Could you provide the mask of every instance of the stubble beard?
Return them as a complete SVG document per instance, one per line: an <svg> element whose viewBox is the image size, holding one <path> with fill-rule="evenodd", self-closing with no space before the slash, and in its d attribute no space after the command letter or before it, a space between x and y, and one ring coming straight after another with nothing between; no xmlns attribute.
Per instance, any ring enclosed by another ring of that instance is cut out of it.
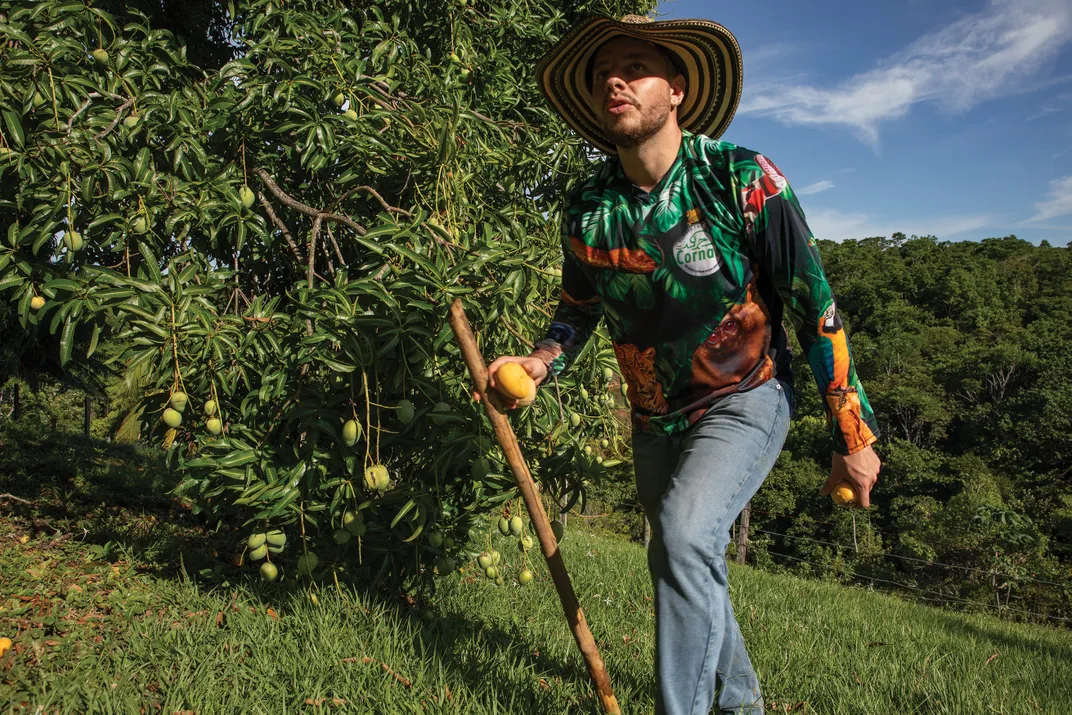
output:
<svg viewBox="0 0 1072 715"><path fill-rule="evenodd" d="M669 98L652 106L633 105L639 115L639 121L628 123L620 119L616 120L614 115L604 115L603 124L604 133L611 143L619 148L630 149L643 143L660 132L668 121L671 110Z"/></svg>

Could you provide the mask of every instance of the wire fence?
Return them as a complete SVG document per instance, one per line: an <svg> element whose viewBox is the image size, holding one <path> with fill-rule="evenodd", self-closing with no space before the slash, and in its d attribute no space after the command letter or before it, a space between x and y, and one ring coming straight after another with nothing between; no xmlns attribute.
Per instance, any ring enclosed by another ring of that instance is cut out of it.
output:
<svg viewBox="0 0 1072 715"><path fill-rule="evenodd" d="M997 571L981 569L974 567L952 564L883 552L874 552L876 556L914 563L925 566L933 566L966 571L996 577L1023 582L1029 582L1061 588L1067 588L1068 586L1056 582L1025 576L1021 576ZM850 546L833 542L795 535L785 534L757 528L750 530L756 533L760 533L819 544L847 550L855 548Z"/></svg>
<svg viewBox="0 0 1072 715"><path fill-rule="evenodd" d="M966 599L930 589L859 573L846 568L842 567L837 569L839 573L873 583L879 583L913 592L929 594L938 598L920 599L960 606L972 606L996 611L1000 613L1015 612L1050 621L1064 623L1072 623L1072 618L1063 617L1009 606L996 606L983 602ZM766 549L765 553L794 561L811 565L824 570L832 568L831 564L822 564L788 554Z"/></svg>

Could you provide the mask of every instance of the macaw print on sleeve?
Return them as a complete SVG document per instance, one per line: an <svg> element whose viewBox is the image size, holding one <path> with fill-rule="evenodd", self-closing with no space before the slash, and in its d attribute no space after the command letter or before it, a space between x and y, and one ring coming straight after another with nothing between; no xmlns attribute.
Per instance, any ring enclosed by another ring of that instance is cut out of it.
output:
<svg viewBox="0 0 1072 715"><path fill-rule="evenodd" d="M779 195L788 186L785 178L773 163L758 153L754 158L758 167L762 170L762 174L745 187L742 191L743 216L746 227L751 228L754 224L756 219L763 211L767 200Z"/></svg>
<svg viewBox="0 0 1072 715"><path fill-rule="evenodd" d="M832 367L830 378L830 382L826 387L828 392L850 383L852 363L846 335L839 315L836 308L836 303L832 302L822 314L818 331L820 340L825 339L829 341Z"/></svg>
<svg viewBox="0 0 1072 715"><path fill-rule="evenodd" d="M750 283L744 302L733 306L693 353L691 367L693 384L712 390L731 384L741 383L750 377L749 384L758 384L773 375L773 366L766 354L770 345L771 333L771 321L768 309ZM757 365L760 373L766 374L756 374Z"/></svg>
<svg viewBox="0 0 1072 715"><path fill-rule="evenodd" d="M591 247L578 238L570 237L570 246L575 256L582 262L593 267L605 269L611 269L628 273L650 273L656 270L660 264L645 251L641 249L618 248L610 249L602 249Z"/></svg>
<svg viewBox="0 0 1072 715"><path fill-rule="evenodd" d="M664 397L662 387L655 373L655 360L656 352L654 346L639 352L637 346L630 344L614 344L614 350L625 381L629 385L628 398L631 404L655 415L667 414L668 405Z"/></svg>

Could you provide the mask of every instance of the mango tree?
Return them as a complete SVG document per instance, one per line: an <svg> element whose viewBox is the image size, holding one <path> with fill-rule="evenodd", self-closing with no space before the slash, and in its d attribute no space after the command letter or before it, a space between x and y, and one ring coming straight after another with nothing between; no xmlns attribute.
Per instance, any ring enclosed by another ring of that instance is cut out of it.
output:
<svg viewBox="0 0 1072 715"><path fill-rule="evenodd" d="M601 2L532 0L526 4L256 0L226 5L234 58L216 72L193 66L176 38L133 10L112 15L93 3L47 0L31 4L0 0L0 239L0 291L15 304L22 325L45 324L58 335L62 362L92 357L102 339L122 343L116 369L144 395L125 423L165 449L180 491L214 522L241 526L248 558L272 563L261 575L320 571L332 563L363 570L391 585L421 583L434 569L453 571L474 522L513 495L484 418L469 398L464 368L446 322L447 306L461 295L486 356L523 353L547 323L558 295L559 201L567 183L585 175L592 159L545 107L531 78L532 64L578 16L597 8L617 14L649 10L648 0ZM569 377L547 387L514 422L546 494L574 498L601 468L584 448L613 430L608 393L614 354L596 340Z"/></svg>

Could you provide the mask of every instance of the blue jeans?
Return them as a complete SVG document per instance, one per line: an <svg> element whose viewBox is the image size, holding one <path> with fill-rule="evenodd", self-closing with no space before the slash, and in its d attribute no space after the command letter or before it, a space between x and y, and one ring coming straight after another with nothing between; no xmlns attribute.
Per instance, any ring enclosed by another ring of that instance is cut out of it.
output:
<svg viewBox="0 0 1072 715"><path fill-rule="evenodd" d="M648 561L654 587L656 622L656 713L670 715L707 715L716 697L719 713L764 713L758 679L749 658L729 599L725 552L734 520L760 486L774 465L786 437L793 405L792 388L775 378L749 391L722 397L683 434L669 437L636 431L632 437L638 497L652 527Z"/></svg>

